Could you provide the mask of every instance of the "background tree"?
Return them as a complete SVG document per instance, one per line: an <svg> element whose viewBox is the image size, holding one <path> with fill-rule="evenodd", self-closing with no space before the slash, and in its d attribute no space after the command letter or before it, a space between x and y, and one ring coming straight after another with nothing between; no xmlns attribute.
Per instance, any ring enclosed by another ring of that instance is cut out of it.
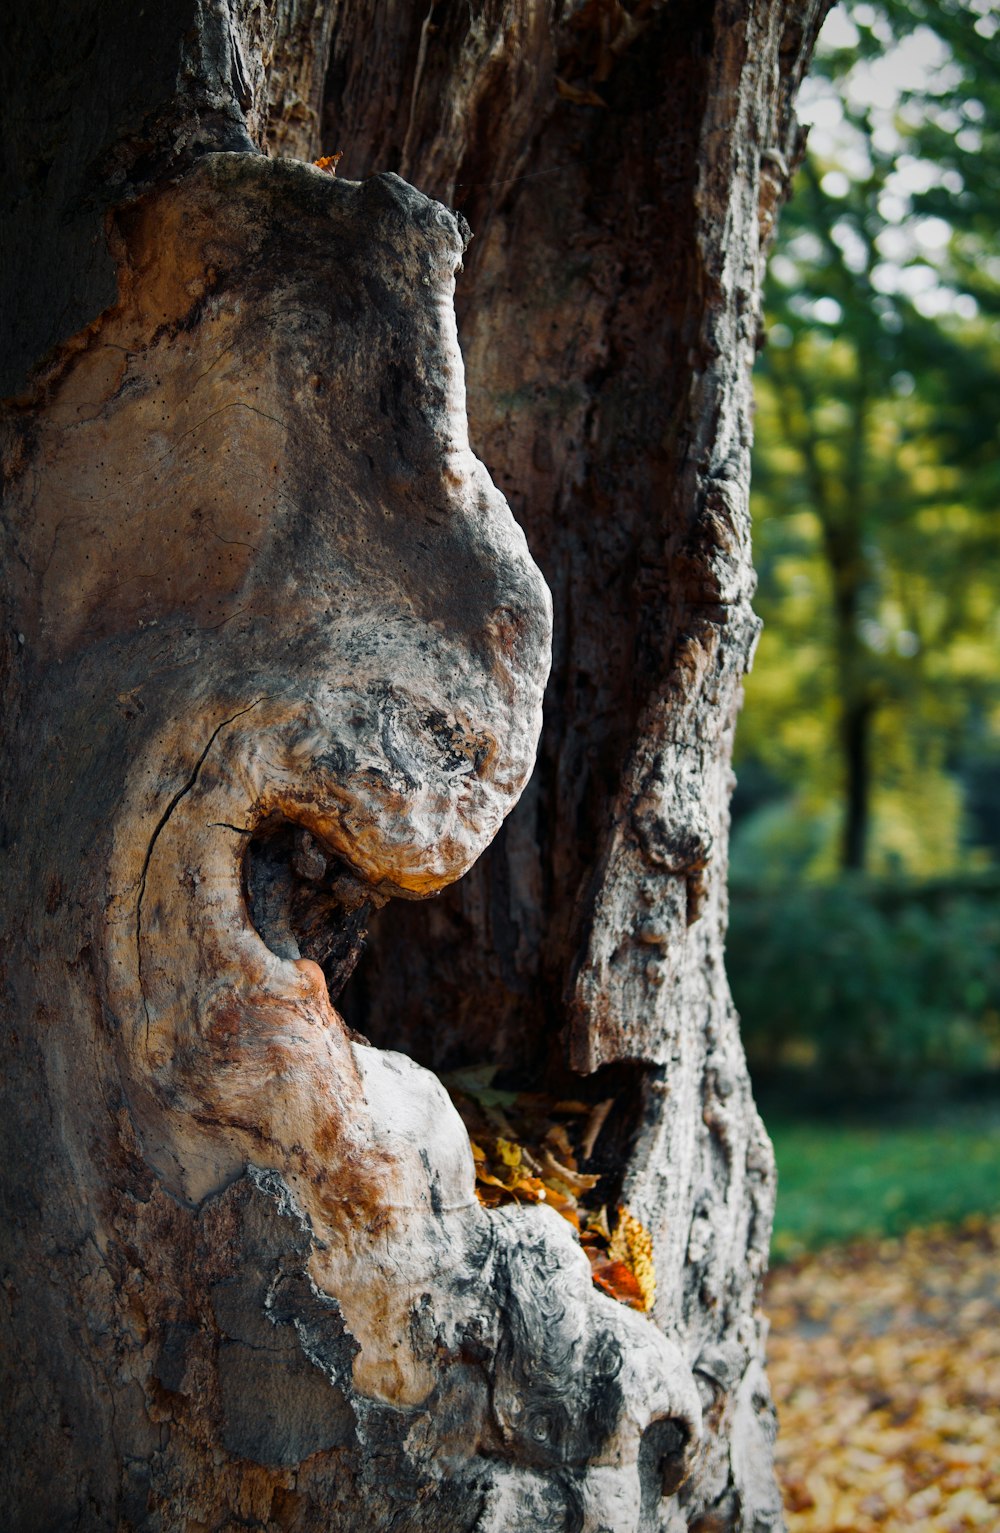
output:
<svg viewBox="0 0 1000 1533"><path fill-rule="evenodd" d="M755 638L748 510L750 394L763 255L799 144L791 107L824 7L819 3L493 5L263 7L176 2L147 15L123 4L23 10L8 31L5 70L7 368L4 838L19 876L4 892L8 1322L8 1512L15 1525L502 1528L759 1528L780 1522L756 1303L774 1203L771 1151L753 1106L723 966L730 749L742 678ZM595 1290L568 1225L543 1209L479 1208L466 1135L433 1078L386 1048L436 1069L475 1065L551 1104L581 1099L595 1130L586 1157L612 1216L656 1259L655 1327ZM471 876L437 902L422 902L469 864L522 786L539 700L549 609L521 541L468 453L449 303L462 226L392 179L350 180L393 170L463 212L475 232L460 293L472 439L521 519L554 598L553 663L539 763L525 798ZM351 970L368 917L391 894L341 1008L371 1043L350 1037L329 1002ZM340 185L289 157L343 152Z"/></svg>
<svg viewBox="0 0 1000 1533"><path fill-rule="evenodd" d="M841 867L940 872L952 866L963 838L990 841L981 789L997 743L995 671L997 547L998 291L997 175L1000 80L995 58L995 20L988 6L896 4L843 6L830 18L807 111L816 123L768 280L770 342L760 366L756 508L760 528L761 610L767 624L740 745L744 760L764 763L818 815L837 798ZM822 834L801 849L816 867L832 868L832 839Z"/></svg>

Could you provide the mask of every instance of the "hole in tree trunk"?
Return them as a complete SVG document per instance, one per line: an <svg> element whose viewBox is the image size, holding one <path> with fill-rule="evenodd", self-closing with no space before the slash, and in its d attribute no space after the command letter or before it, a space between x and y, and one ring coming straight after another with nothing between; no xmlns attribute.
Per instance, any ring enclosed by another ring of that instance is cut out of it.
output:
<svg viewBox="0 0 1000 1533"><path fill-rule="evenodd" d="M386 900L331 854L303 827L283 821L264 826L251 840L244 861L244 888L249 914L257 932L273 952L285 959L310 958L319 964L325 975L331 999L335 1004L363 952L369 917Z"/></svg>
<svg viewBox="0 0 1000 1533"><path fill-rule="evenodd" d="M645 1111L647 1066L630 1061L608 1066L586 1077L569 1070L557 1031L537 1028L533 1048L523 1049L516 1034L496 1034L488 1011L480 1010L443 1029L431 1004L416 1023L412 1008L404 1021L396 1008L374 1005L371 987L380 962L392 961L386 923L406 946L407 903L394 902L391 917L378 912L388 902L301 826L280 819L263 826L249 844L244 863L244 887L248 910L256 930L271 950L284 959L310 958L322 967L331 997L353 1036L380 1049L403 1052L443 1078L474 1140L494 1135L522 1147L528 1172L561 1180L555 1162L595 1182L579 1192L579 1211L608 1209L611 1224L621 1196L622 1180ZM379 961L362 961L370 923ZM558 1016L557 1006L543 1008L549 1017Z"/></svg>
<svg viewBox="0 0 1000 1533"><path fill-rule="evenodd" d="M537 1144L554 1120L566 1128L578 1168L600 1180L586 1196L586 1204L614 1210L619 1204L623 1177L646 1109L648 1066L634 1061L609 1065L586 1077L569 1070L558 1028L559 1004L539 1002L537 1010L549 1023L518 1031L497 1031L488 1005L450 1019L445 1026L431 1003L420 1010L385 1005L378 993L382 971L419 931L420 906L394 901L390 910L372 913L370 944L337 1005L349 1028L378 1048L402 1052L442 1077L468 1124L467 1103L461 1100L465 1082L487 1081L493 1131L527 1145ZM576 1104L584 1110L565 1114L553 1110L561 1104ZM491 1102L495 1092L517 1101ZM525 1047L525 1034L534 1034Z"/></svg>
<svg viewBox="0 0 1000 1533"><path fill-rule="evenodd" d="M638 1462L641 1493L640 1530L653 1529L659 1526L658 1512L661 1499L673 1495L684 1481L687 1471L686 1451L690 1441L690 1430L685 1422L669 1418L652 1422L644 1433L640 1444Z"/></svg>

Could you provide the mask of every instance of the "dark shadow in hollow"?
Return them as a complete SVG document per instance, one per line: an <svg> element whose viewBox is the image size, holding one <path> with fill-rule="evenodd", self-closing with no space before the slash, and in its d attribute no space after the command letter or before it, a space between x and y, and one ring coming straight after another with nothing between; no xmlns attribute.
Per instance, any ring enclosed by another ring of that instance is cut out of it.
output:
<svg viewBox="0 0 1000 1533"><path fill-rule="evenodd" d="M390 910L371 914L370 942L337 1005L350 1031L378 1048L404 1053L440 1076L450 1090L466 1071L492 1070L491 1087L518 1095L518 1104L506 1110L515 1137L531 1136L532 1128L546 1122L559 1103L578 1103L590 1111L559 1119L570 1125L580 1165L600 1178L591 1200L613 1209L620 1200L623 1177L649 1104L648 1080L656 1070L640 1062L628 1061L606 1066L586 1077L570 1070L559 1035L537 1038L535 1047L524 1047L524 1037L516 1031L494 1031L488 1007L479 1006L444 1030L430 1005L417 1025L412 1010L403 1018L386 1008L371 1006L370 985L379 968L390 962L394 943L402 939L415 905L394 901ZM600 1123L591 1144L580 1143L586 1123Z"/></svg>
<svg viewBox="0 0 1000 1533"><path fill-rule="evenodd" d="M249 843L243 866L244 892L250 917L257 932L276 955L286 959L310 958L322 967L332 1002L336 1003L363 950L369 917L387 900L366 884L327 850L303 827L281 820L262 826Z"/></svg>
<svg viewBox="0 0 1000 1533"><path fill-rule="evenodd" d="M380 963L389 955L388 934L394 922L405 922L407 903L394 902L392 916L378 913L388 899L366 884L303 827L279 818L262 826L250 842L244 861L244 893L254 927L273 952L285 959L310 958L322 967L331 997L352 1035L378 1048L403 1052L448 1081L452 1073L492 1067L492 1086L518 1096L511 1110L512 1134L528 1137L562 1103L580 1103L584 1110L568 1120L577 1140L576 1151L588 1173L599 1177L593 1201L614 1208L620 1199L623 1176L643 1118L648 1068L636 1062L617 1063L584 1077L569 1070L557 1039L534 1050L521 1050L516 1035L493 1033L488 1012L470 1014L465 1027L442 1036L431 1008L420 1027L393 1025L397 1018L369 1008L369 964L362 960L370 924Z"/></svg>

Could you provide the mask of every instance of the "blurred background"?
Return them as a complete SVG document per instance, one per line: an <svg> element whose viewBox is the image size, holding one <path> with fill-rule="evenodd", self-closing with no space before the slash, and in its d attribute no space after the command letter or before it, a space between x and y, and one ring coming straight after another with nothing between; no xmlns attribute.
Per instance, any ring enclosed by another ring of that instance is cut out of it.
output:
<svg viewBox="0 0 1000 1533"><path fill-rule="evenodd" d="M1000 1470L974 1470L965 1456L950 1491L943 1443L970 1443L985 1400L936 1433L930 1468L904 1473L905 1445L885 1449L874 1490L857 1464L841 1477L796 1445L794 1422L808 1356L814 1390L807 1421L815 1444L817 1338L846 1307L907 1271L916 1287L882 1305L877 1333L856 1315L847 1325L870 1374L875 1339L901 1325L888 1373L866 1404L850 1383L854 1429L868 1453L898 1402L901 1362L927 1315L927 1283L956 1317L963 1273L977 1272L971 1329L947 1337L947 1355L988 1370L994 1422L1000 1408L1000 1354L983 1348L976 1327L1000 1322L996 1281L1000 1201L1000 99L1000 16L994 0L867 0L835 7L799 103L809 142L769 265L765 342L756 373L757 416L753 500L762 635L739 729L733 811L730 974L760 1103L775 1142L780 1177L772 1302L779 1331L775 1386L790 1435L782 1452L792 1528L1000 1528ZM847 1265L868 1274L851 1301L843 1272L827 1304L821 1276L843 1258L842 1243L863 1238ZM976 1462L1000 1466L1000 1437L987 1442ZM793 1365L781 1348L798 1336L806 1348ZM845 1369L849 1352L845 1331L835 1343Z"/></svg>
<svg viewBox="0 0 1000 1533"><path fill-rule="evenodd" d="M830 15L799 108L809 142L769 267L764 345L756 376L757 418L753 500L762 635L738 732L732 849L731 975L757 1087L780 1140L783 1116L861 1114L932 1126L945 1107L952 1131L1000 1111L1000 129L1000 19L992 0L840 4ZM994 1139L990 1196L1000 1200L1000 1142ZM965 1212L959 1190L941 1212Z"/></svg>

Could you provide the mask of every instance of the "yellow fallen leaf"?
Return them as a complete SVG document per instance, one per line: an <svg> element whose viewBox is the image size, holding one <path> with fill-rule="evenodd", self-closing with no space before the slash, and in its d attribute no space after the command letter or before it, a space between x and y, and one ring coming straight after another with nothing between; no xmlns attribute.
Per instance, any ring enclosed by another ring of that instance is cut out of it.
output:
<svg viewBox="0 0 1000 1533"><path fill-rule="evenodd" d="M656 1283L653 1257L652 1238L641 1222L621 1205L618 1210L618 1218L608 1249L609 1260L626 1264L634 1274L643 1300L642 1309L647 1312L651 1310L655 1301Z"/></svg>
<svg viewBox="0 0 1000 1533"><path fill-rule="evenodd" d="M502 1137L498 1137L495 1142L496 1154L502 1164L514 1172L519 1172L521 1167L523 1158L522 1149L520 1145Z"/></svg>

